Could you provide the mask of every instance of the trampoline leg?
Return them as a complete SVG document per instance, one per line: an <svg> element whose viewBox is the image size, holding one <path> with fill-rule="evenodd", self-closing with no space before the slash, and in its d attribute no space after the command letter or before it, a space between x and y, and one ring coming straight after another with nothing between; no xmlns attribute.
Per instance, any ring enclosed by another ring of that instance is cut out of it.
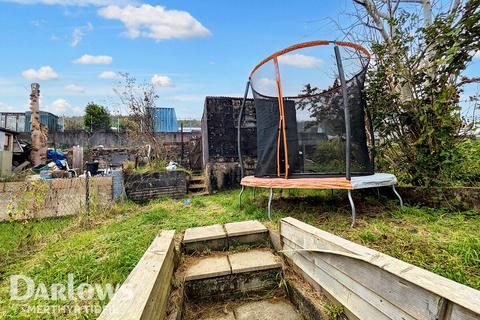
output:
<svg viewBox="0 0 480 320"><path fill-rule="evenodd" d="M271 204L273 196L273 188L270 188L270 192L268 204L268 217L270 221L271 219Z"/></svg>
<svg viewBox="0 0 480 320"><path fill-rule="evenodd" d="M401 197L397 191L396 192L395 185L392 185L393 191L398 198L400 202L400 206L403 207L403 201Z"/></svg>
<svg viewBox="0 0 480 320"><path fill-rule="evenodd" d="M352 228L355 227L356 221L356 211L352 196L351 190L348 190L348 198L351 206L352 214L352 222L351 226Z"/></svg>
<svg viewBox="0 0 480 320"><path fill-rule="evenodd" d="M244 191L244 187L243 184L239 195L239 207L241 210L242 206L242 195Z"/></svg>

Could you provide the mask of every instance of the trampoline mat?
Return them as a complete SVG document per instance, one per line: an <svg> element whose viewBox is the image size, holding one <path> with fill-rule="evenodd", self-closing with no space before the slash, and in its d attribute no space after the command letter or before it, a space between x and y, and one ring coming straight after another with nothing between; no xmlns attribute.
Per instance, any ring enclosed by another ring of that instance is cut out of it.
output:
<svg viewBox="0 0 480 320"><path fill-rule="evenodd" d="M297 178L293 179L275 178L262 178L251 176L244 177L241 181L242 186L265 188L296 189L342 189L349 190L371 188L396 185L397 181L395 175L384 173L376 173L372 175L352 177L350 181L343 177L315 178Z"/></svg>

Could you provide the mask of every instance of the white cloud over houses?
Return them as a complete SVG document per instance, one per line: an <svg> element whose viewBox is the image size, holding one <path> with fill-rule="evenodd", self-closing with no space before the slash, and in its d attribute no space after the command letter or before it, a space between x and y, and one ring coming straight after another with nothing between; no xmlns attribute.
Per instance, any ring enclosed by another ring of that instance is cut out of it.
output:
<svg viewBox="0 0 480 320"><path fill-rule="evenodd" d="M73 84L68 84L70 85L65 86L65 90L70 92L77 93L85 93L85 88L81 86Z"/></svg>
<svg viewBox="0 0 480 320"><path fill-rule="evenodd" d="M300 54L285 54L287 55L282 55L278 57L278 61L279 63L284 65L288 65L300 68L310 68L317 67L321 65L323 61L321 59L311 56Z"/></svg>
<svg viewBox="0 0 480 320"><path fill-rule="evenodd" d="M98 78L108 80L114 80L119 79L121 78L119 74L113 71L102 71L98 76Z"/></svg>
<svg viewBox="0 0 480 320"><path fill-rule="evenodd" d="M85 35L86 32L89 32L93 30L93 25L89 22L87 22L87 24L83 26L77 27L74 28L72 35L71 44L70 42L71 47L76 47L81 41Z"/></svg>
<svg viewBox="0 0 480 320"><path fill-rule="evenodd" d="M22 76L26 79L31 80L50 80L57 79L58 75L56 71L50 66L43 66L36 70L34 69L29 69L22 72Z"/></svg>
<svg viewBox="0 0 480 320"><path fill-rule="evenodd" d="M172 87L173 85L173 83L170 77L163 75L155 74L151 79L151 83L156 86L163 87Z"/></svg>
<svg viewBox="0 0 480 320"><path fill-rule="evenodd" d="M147 4L143 4L139 6L129 5L123 7L116 5L111 5L98 9L98 14L102 17L108 19L120 20L125 25L126 29L125 36L132 38L137 38L141 37L150 38L158 41L170 39L182 39L198 37L205 37L211 35L211 32L205 27L189 13L185 11L175 10L169 10L162 6L154 6Z"/></svg>
<svg viewBox="0 0 480 320"><path fill-rule="evenodd" d="M113 59L111 56L105 55L101 55L95 56L87 54L86 54L81 57L73 61L73 63L78 64L108 64L112 63Z"/></svg>

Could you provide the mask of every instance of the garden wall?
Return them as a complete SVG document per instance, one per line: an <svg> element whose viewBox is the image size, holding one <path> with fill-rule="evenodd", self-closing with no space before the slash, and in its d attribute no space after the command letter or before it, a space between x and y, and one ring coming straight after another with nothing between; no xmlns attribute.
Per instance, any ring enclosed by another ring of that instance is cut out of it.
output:
<svg viewBox="0 0 480 320"><path fill-rule="evenodd" d="M147 201L163 197L176 197L176 198L184 196L187 192L186 172L182 171L164 171L158 172L141 174L135 173L136 174L125 175L124 186L125 184L125 191L128 198L136 202L147 202Z"/></svg>
<svg viewBox="0 0 480 320"><path fill-rule="evenodd" d="M0 183L0 222L11 218L16 220L34 218L40 218L64 216L77 214L86 205L86 192L87 190L85 178L73 178L69 179L60 179L17 182L8 182ZM90 203L100 205L107 205L111 203L112 199L112 177L95 177L90 180Z"/></svg>
<svg viewBox="0 0 480 320"><path fill-rule="evenodd" d="M97 132L90 134L84 131L66 131L64 132L57 132L49 133L48 138L48 143L53 144L61 148L70 148L77 145L88 147L94 147L102 144L105 147L122 147L127 145L132 147L145 145L147 142L139 136L138 139L126 133L118 132ZM156 137L160 141L168 143L180 143L182 140L182 135L179 131L174 133L156 133ZM183 132L183 141L187 142L192 138L201 135L197 132ZM25 140L30 141L30 133L20 133L19 138Z"/></svg>

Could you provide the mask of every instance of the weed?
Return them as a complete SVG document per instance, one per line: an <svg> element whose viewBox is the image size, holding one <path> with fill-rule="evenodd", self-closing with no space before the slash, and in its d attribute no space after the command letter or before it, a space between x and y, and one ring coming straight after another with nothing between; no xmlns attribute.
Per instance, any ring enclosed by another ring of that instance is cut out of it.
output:
<svg viewBox="0 0 480 320"><path fill-rule="evenodd" d="M338 320L343 319L344 313L344 307L342 306L331 304L324 304L324 310L329 319L334 320Z"/></svg>

